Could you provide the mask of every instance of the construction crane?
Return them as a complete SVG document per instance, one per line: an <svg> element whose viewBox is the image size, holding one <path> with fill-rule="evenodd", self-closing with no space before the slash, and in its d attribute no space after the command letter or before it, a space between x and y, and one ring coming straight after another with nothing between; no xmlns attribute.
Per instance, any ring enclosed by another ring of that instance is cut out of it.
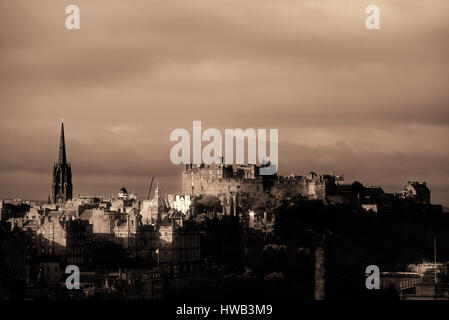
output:
<svg viewBox="0 0 449 320"><path fill-rule="evenodd" d="M154 178L154 176L152 176L152 177L149 190L147 198L147 200L149 200L151 192L153 182Z"/></svg>

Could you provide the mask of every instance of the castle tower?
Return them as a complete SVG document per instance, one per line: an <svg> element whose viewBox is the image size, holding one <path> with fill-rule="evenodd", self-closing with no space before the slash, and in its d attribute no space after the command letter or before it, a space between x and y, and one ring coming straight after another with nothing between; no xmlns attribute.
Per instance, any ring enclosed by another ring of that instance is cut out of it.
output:
<svg viewBox="0 0 449 320"><path fill-rule="evenodd" d="M64 130L64 125L62 121L61 126L61 131L59 151L58 162L54 163L53 173L53 177L51 195L51 202L54 204L63 204L68 200L72 200L72 193L73 189L72 182L71 166L70 163L67 163L65 143Z"/></svg>

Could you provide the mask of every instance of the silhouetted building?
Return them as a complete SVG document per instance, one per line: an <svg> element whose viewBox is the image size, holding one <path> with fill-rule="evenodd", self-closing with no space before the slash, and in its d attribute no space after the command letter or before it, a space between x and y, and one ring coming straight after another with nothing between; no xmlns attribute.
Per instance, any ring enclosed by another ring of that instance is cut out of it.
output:
<svg viewBox="0 0 449 320"><path fill-rule="evenodd" d="M323 247L319 246L315 251L315 287L314 296L315 300L324 300L325 296L325 252Z"/></svg>
<svg viewBox="0 0 449 320"><path fill-rule="evenodd" d="M25 284L25 257L24 252L25 242L24 234L18 230L9 231L4 226L0 225L0 300L23 299L23 295Z"/></svg>
<svg viewBox="0 0 449 320"><path fill-rule="evenodd" d="M410 198L411 198L416 202L424 204L430 204L430 191L427 186L426 182L420 183L417 181L412 181L414 182L409 181L406 187L406 191Z"/></svg>
<svg viewBox="0 0 449 320"><path fill-rule="evenodd" d="M64 203L68 200L72 200L72 194L73 190L72 181L71 164L67 163L64 133L64 126L62 122L61 127L61 132L58 162L54 164L53 175L53 179L51 195L51 201L53 204L58 203Z"/></svg>

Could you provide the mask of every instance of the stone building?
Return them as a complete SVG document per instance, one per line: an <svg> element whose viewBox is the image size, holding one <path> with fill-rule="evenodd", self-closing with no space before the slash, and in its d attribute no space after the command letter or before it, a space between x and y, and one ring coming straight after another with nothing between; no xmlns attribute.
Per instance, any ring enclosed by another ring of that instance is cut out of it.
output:
<svg viewBox="0 0 449 320"><path fill-rule="evenodd" d="M118 199L128 200L128 194L127 190L124 185L120 190L120 192L118 194Z"/></svg>
<svg viewBox="0 0 449 320"><path fill-rule="evenodd" d="M110 209L111 211L126 212L132 209L136 209L139 210L141 205L139 200L133 198L131 199L118 198L116 199L112 199L111 202Z"/></svg>
<svg viewBox="0 0 449 320"><path fill-rule="evenodd" d="M0 221L6 221L10 219L11 218L23 218L30 209L30 205L27 203L21 200L1 200L0 203Z"/></svg>
<svg viewBox="0 0 449 320"><path fill-rule="evenodd" d="M169 196L168 194L168 203L169 207L181 212L185 214L188 214L190 207L192 203L191 195L188 194L184 195L174 195L170 194Z"/></svg>
<svg viewBox="0 0 449 320"><path fill-rule="evenodd" d="M208 165L202 164L194 166L189 163L182 175L182 189L184 194L198 195L202 194L215 195L215 196L232 191L242 191L249 192L262 191L264 188L264 180L270 179L268 177L259 175L259 166L253 165L240 165L236 166L220 164L214 164Z"/></svg>
<svg viewBox="0 0 449 320"><path fill-rule="evenodd" d="M155 224L162 220L162 215L169 209L161 195L160 190L158 185L157 185L154 198L151 200L144 200L142 203L142 207L140 213L142 217L142 224Z"/></svg>
<svg viewBox="0 0 449 320"><path fill-rule="evenodd" d="M68 264L74 264L80 267L91 262L91 248L93 239L92 236L92 226L86 221L80 219L71 220L65 221L66 233L66 260Z"/></svg>
<svg viewBox="0 0 449 320"><path fill-rule="evenodd" d="M200 256L200 234L196 227L195 223L186 220L186 215L179 211L172 209L163 214L161 220L155 225L142 225L137 229L136 238L136 243L137 251L146 252L151 254L154 262L164 270L164 272L172 281L184 281L185 275L190 274L199 268ZM184 283L181 287L185 287Z"/></svg>
<svg viewBox="0 0 449 320"><path fill-rule="evenodd" d="M117 220L114 229L114 241L129 252L135 252L138 248L138 240L139 228L141 224L141 217L137 209L133 209L130 213L126 214L121 220Z"/></svg>
<svg viewBox="0 0 449 320"><path fill-rule="evenodd" d="M322 175L312 172L304 176L299 175L281 176L274 175L270 176L260 175L259 173L261 166L253 165L238 165L234 166L228 165L216 164L206 165L202 164L197 166L190 165L186 165L186 169L182 174L182 185L184 194L199 195L212 195L217 196L230 195L242 192L251 194L265 191L273 194L284 193L299 194L308 199L321 200L325 200L329 190L330 191L338 189L337 184L343 181L343 177L328 174ZM333 192L336 194L342 192Z"/></svg>
<svg viewBox="0 0 449 320"><path fill-rule="evenodd" d="M119 245L126 250L128 256L134 256L140 253L144 254L148 254L156 248L158 238L155 226L142 223L142 216L136 208L128 208L127 212L109 211L104 208L95 208L97 209L87 210L82 213L80 219L85 221L90 225L92 232L92 237L95 242L101 241L115 243Z"/></svg>
<svg viewBox="0 0 449 320"><path fill-rule="evenodd" d="M116 221L120 219L121 215L119 212L113 211L109 211L104 208L97 208L90 210L85 210L81 215L81 219L87 221L92 227L92 231L94 238L100 240L100 239L112 241L114 236L114 229L116 225Z"/></svg>
<svg viewBox="0 0 449 320"><path fill-rule="evenodd" d="M48 213L46 217L43 218L44 221L37 231L37 247L39 254L44 255L55 255L60 256L65 255L66 251L66 242L67 238L64 220L60 218L62 218L63 213L59 211L53 211Z"/></svg>
<svg viewBox="0 0 449 320"><path fill-rule="evenodd" d="M172 216L167 216L165 220L158 227L159 236L157 248L159 249L159 254L155 257L158 261L169 274L188 273L198 270L200 261L200 234L193 223L186 221L182 221L182 214L180 216L181 222L176 222L176 217Z"/></svg>
<svg viewBox="0 0 449 320"><path fill-rule="evenodd" d="M72 179L71 164L67 162L66 153L65 141L64 134L64 125L62 122L61 127L61 131L59 153L58 162L54 163L53 174L53 178L51 194L51 203L56 204L60 204L64 203L68 200L72 199L73 186L72 185Z"/></svg>
<svg viewBox="0 0 449 320"><path fill-rule="evenodd" d="M417 181L408 181L408 183L405 188L405 197L411 199L415 202L417 202L423 204L430 204L430 191L428 187L427 186L426 182L421 183Z"/></svg>
<svg viewBox="0 0 449 320"><path fill-rule="evenodd" d="M92 226L86 221L79 219L74 219L60 211L52 211L45 216L41 224L36 231L36 249L39 255L46 256L56 256L61 257L63 261L81 266L90 261L90 248L92 241Z"/></svg>

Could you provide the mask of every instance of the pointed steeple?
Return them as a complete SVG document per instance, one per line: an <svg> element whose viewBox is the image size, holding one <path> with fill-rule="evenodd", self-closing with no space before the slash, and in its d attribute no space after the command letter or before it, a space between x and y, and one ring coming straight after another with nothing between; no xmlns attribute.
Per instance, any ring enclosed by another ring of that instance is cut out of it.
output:
<svg viewBox="0 0 449 320"><path fill-rule="evenodd" d="M65 140L64 133L64 126L62 121L61 126L61 130L59 152L58 161L54 163L53 172L53 176L51 196L51 202L54 204L62 202L62 203L66 203L67 200L71 200L72 198L73 187L72 182L71 166L70 163L67 163L66 152Z"/></svg>
<svg viewBox="0 0 449 320"><path fill-rule="evenodd" d="M59 159L59 163L64 164L66 163L66 151L65 147L64 128L64 124L62 119L61 126L61 132L60 141L59 156L58 161Z"/></svg>
<svg viewBox="0 0 449 320"><path fill-rule="evenodd" d="M160 192L159 185L157 182L157 186L155 192L155 198L160 198Z"/></svg>

